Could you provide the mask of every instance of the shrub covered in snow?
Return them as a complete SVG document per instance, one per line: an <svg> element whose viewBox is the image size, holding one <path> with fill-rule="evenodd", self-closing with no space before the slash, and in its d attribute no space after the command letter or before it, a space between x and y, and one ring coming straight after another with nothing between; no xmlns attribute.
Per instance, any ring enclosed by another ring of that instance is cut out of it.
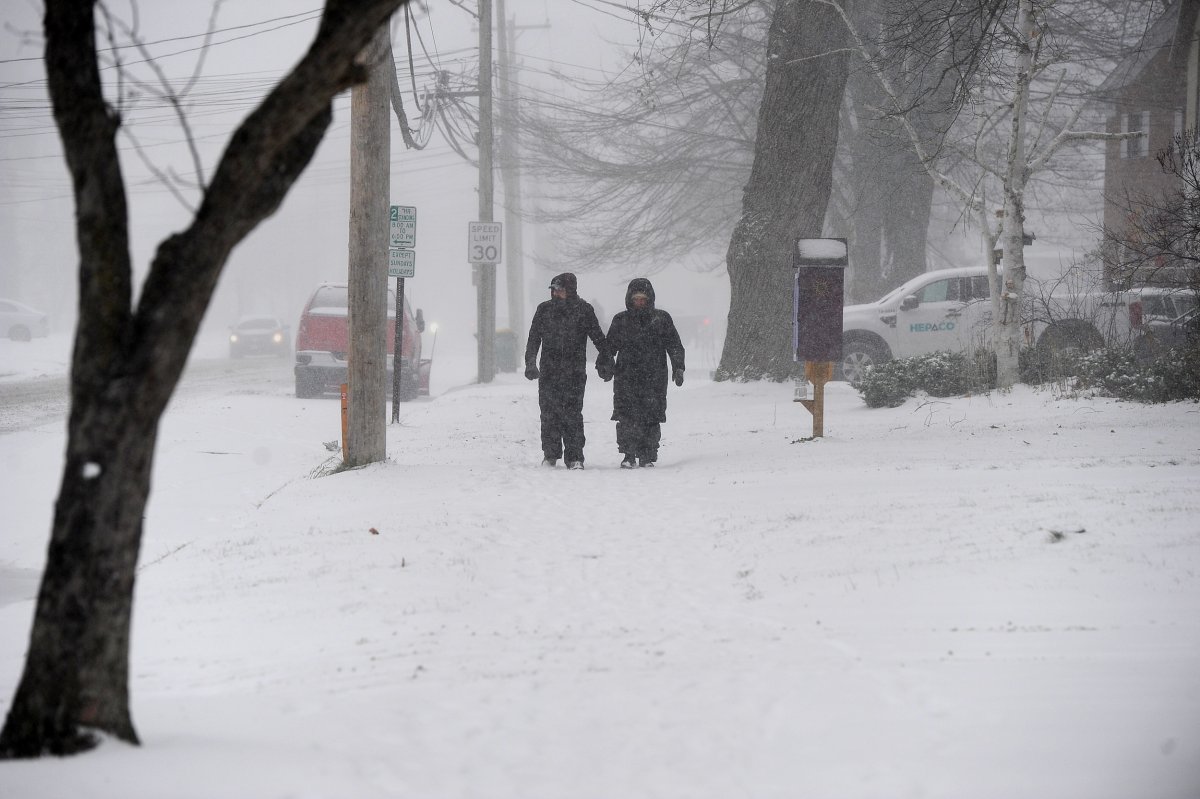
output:
<svg viewBox="0 0 1200 799"><path fill-rule="evenodd" d="M1140 364L1128 348L1104 348L1063 358L1052 379L1033 368L1034 359L1023 357L1021 362L1030 366L1021 373L1026 383L1035 384L1055 381L1069 394L1086 393L1143 402L1165 402L1189 399L1200 400L1200 346L1168 350L1149 363ZM869 368L861 379L853 384L869 407L896 407L919 391L935 397L959 396L994 388L994 356L979 352L974 358L959 353L937 352L887 362Z"/></svg>
<svg viewBox="0 0 1200 799"><path fill-rule="evenodd" d="M958 396L994 387L994 357L986 353L980 353L973 357L961 353L947 352L936 352L886 362L868 369L863 377L853 384L869 407L897 407L918 390L935 397Z"/></svg>
<svg viewBox="0 0 1200 799"><path fill-rule="evenodd" d="M1189 399L1200 399L1200 346L1167 350L1145 365L1139 364L1129 349L1105 348L1078 356L1073 365L1074 385L1077 390L1089 390L1104 396L1147 402L1165 402Z"/></svg>

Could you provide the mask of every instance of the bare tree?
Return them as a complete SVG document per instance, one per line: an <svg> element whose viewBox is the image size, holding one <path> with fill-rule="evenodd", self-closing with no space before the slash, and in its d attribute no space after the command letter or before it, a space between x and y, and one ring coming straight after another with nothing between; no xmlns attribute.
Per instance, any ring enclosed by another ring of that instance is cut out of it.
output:
<svg viewBox="0 0 1200 799"><path fill-rule="evenodd" d="M985 0L964 4L939 0L913 0L904 8L917 23L912 41L938 52L950 51L949 69L968 115L960 120L959 137L935 148L914 124L912 112L921 99L893 81L881 67L877 46L872 46L856 28L844 4L836 0L816 0L837 9L875 75L921 163L940 188L958 200L965 216L980 230L983 260L988 264L993 308L993 341L997 356L997 383L1007 388L1018 378L1018 353L1022 344L1020 308L1025 278L1024 256L1026 195L1034 176L1047 170L1051 161L1063 151L1082 142L1124 137L1076 127L1087 107L1078 79L1088 71L1070 62L1078 52L1063 34L1069 31L1078 39L1079 22L1085 11L1095 19L1111 8L1103 2L1036 2L1032 0ZM1005 260L1002 282L993 253L1002 241ZM947 151L957 157L958 174L947 168Z"/></svg>
<svg viewBox="0 0 1200 799"><path fill-rule="evenodd" d="M526 167L543 180L536 220L552 228L556 256L580 270L603 269L630 263L649 273L674 261L703 270L721 266L720 251L727 243L738 209L737 189L745 184L753 157L755 112L760 102L765 64L763 42L770 19L769 4L754 0L725 17L719 38L700 43L691 40L694 22L680 25L630 54L631 64L625 72L609 80L569 79L569 84L584 95L584 102L567 104L552 96L535 97L523 104L523 139L531 144L523 155Z"/></svg>
<svg viewBox="0 0 1200 799"><path fill-rule="evenodd" d="M553 98L542 98L523 121L537 143L525 157L548 186L539 219L554 229L555 256L570 261L576 269L602 269L631 263L648 272L674 262L705 270L719 267L718 247L727 245L741 212L740 191L750 179L767 63L764 41L777 4L760 0L743 4L664 1L653 5L651 18L642 26L653 33L651 44L643 39L626 73L607 81L572 81L589 96L583 104L567 106ZM901 280L925 270L932 182L886 107L873 77L859 65L856 81L843 107L836 200L829 204L826 226L851 239L856 291L871 296L885 280ZM880 32L895 24L882 0L855 4ZM917 125L943 124L940 114L922 106ZM898 70L907 65L897 57L889 64ZM937 84L956 88L955 81L943 80Z"/></svg>
<svg viewBox="0 0 1200 799"><path fill-rule="evenodd" d="M79 316L71 368L71 400L66 457L24 670L0 736L0 758L73 753L95 745L97 731L136 743L128 696L128 654L134 583L158 423L178 381L201 320L231 249L276 209L311 158L331 121L333 96L367 77L357 55L403 0L328 0L314 41L302 59L234 133L187 229L162 241L134 306L125 186L114 141L123 121L106 99L97 62L95 3L45 0L46 69L55 120L63 142L75 194L80 289Z"/></svg>
<svg viewBox="0 0 1200 799"><path fill-rule="evenodd" d="M919 136L936 150L958 109L955 94L962 76L951 79L955 49L947 48L931 53L911 45L911 35L917 28L913 18L897 13L894 4L880 0L859 0L850 10L856 28L877 45L876 64L863 63L863 53L854 50L842 117L838 160L835 170L835 188L827 228L849 237L851 281L847 287L849 296L858 301L874 299L892 287L927 270L927 238L935 185L915 154L905 131L895 118L895 108L876 80L872 69L879 68L911 99L910 119Z"/></svg>
<svg viewBox="0 0 1200 799"><path fill-rule="evenodd" d="M768 34L766 84L758 114L753 167L742 197L742 212L730 240L726 262L732 288L726 340L717 374L718 379L788 379L794 370L790 330L792 269L790 255L794 238L820 236L831 191L833 164L837 144L839 111L845 91L849 58L847 29L835 9L814 0L779 0Z"/></svg>

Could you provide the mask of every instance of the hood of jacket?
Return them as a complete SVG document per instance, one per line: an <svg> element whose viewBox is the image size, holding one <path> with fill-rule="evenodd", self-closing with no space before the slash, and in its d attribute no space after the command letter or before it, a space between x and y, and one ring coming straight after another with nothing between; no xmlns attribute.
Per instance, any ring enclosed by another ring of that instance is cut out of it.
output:
<svg viewBox="0 0 1200 799"><path fill-rule="evenodd" d="M625 301L625 305L628 310L635 310L632 299L634 294L641 293L646 294L648 299L646 309L653 309L655 306L655 295L653 287L650 281L645 278L634 278L628 285Z"/></svg>
<svg viewBox="0 0 1200 799"><path fill-rule="evenodd" d="M567 290L567 299L578 297L577 288L577 278L573 273L565 272L554 276L551 281L551 285L560 284Z"/></svg>

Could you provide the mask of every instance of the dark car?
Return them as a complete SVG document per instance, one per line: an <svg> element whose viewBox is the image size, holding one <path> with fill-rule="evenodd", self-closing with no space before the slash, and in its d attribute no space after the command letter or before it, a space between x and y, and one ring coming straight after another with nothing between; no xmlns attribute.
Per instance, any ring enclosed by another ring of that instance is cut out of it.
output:
<svg viewBox="0 0 1200 799"><path fill-rule="evenodd" d="M1145 363L1153 360L1169 350L1200 346L1200 307L1192 305L1191 309L1168 321L1161 320L1147 321L1143 326L1133 345L1134 354L1139 362Z"/></svg>
<svg viewBox="0 0 1200 799"><path fill-rule="evenodd" d="M247 316L239 320L230 330L230 357L239 358L249 355L272 355L285 358L290 352L290 335L287 327L276 318L261 316Z"/></svg>

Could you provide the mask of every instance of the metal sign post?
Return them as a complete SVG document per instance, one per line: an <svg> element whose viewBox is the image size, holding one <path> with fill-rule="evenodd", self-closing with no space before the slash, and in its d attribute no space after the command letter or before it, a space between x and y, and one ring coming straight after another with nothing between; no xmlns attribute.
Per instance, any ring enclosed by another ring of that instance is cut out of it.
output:
<svg viewBox="0 0 1200 799"><path fill-rule="evenodd" d="M487 221L468 222L468 261L477 271L478 283L477 311L478 343L478 380L482 383L491 382L495 374L495 277L496 265L502 261L502 223Z"/></svg>
<svg viewBox="0 0 1200 799"><path fill-rule="evenodd" d="M793 250L793 267L795 271L793 337L795 362L804 362L804 380L813 384L813 396L809 398L798 395L796 399L813 415L813 438L824 437L824 387L833 376L833 364L842 358L842 312L844 297L844 271L848 263L848 250L845 238L823 239L796 239Z"/></svg>
<svg viewBox="0 0 1200 799"><path fill-rule="evenodd" d="M401 399L404 325L405 279L415 277L415 253L416 207L392 205L390 209L390 229L388 275L396 278L396 294L393 353L392 416L391 421L396 424L399 420L399 403Z"/></svg>

